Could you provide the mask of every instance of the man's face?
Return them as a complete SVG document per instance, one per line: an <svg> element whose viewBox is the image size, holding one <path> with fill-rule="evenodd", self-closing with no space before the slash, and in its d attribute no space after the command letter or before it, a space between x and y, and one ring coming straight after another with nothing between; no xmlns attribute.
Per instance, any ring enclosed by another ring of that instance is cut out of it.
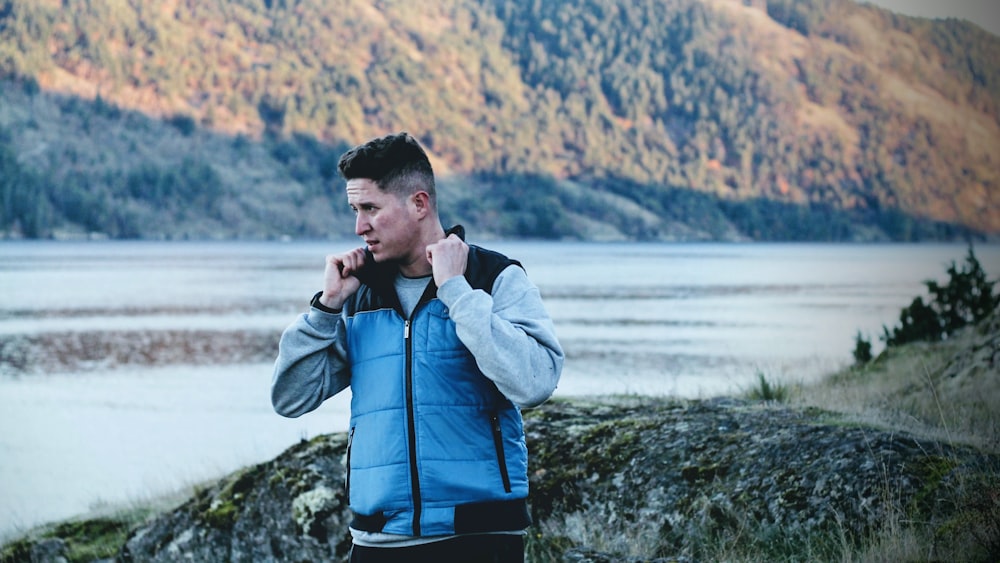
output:
<svg viewBox="0 0 1000 563"><path fill-rule="evenodd" d="M383 262L397 260L406 263L423 255L423 249L416 248L419 242L417 218L410 198L401 198L381 190L371 179L352 179L347 181L346 188L349 203L356 215L356 224L355 231L364 241L377 262Z"/></svg>

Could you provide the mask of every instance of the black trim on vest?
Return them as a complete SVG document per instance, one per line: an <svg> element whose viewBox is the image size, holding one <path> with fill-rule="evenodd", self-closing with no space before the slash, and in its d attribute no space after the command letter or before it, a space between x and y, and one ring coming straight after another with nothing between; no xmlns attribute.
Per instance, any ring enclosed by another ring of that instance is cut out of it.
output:
<svg viewBox="0 0 1000 563"><path fill-rule="evenodd" d="M508 501L497 501L460 505L455 508L454 528L456 534L485 533L490 532L523 530L530 526L532 522L528 509L526 499L517 499ZM365 515L353 512L353 519L350 524L350 528L362 531L374 533L382 532L387 522L386 516L382 512L372 515Z"/></svg>
<svg viewBox="0 0 1000 563"><path fill-rule="evenodd" d="M518 500L487 502L456 506L454 527L456 534L462 534L522 530L530 526L532 522L527 506L526 499L516 499Z"/></svg>
<svg viewBox="0 0 1000 563"><path fill-rule="evenodd" d="M388 520L382 512L372 515L365 515L354 512L354 517L349 526L354 529L362 531L375 533L382 532Z"/></svg>
<svg viewBox="0 0 1000 563"><path fill-rule="evenodd" d="M362 283L361 287L350 300L354 305L350 313L367 310L373 310L385 307L395 309L403 318L402 309L395 291L394 282L399 268L394 262L377 263L370 252L366 250L365 264L355 275ZM524 269L521 263L498 252L470 244L465 277L471 287L491 294L493 284L501 272L510 265L516 265ZM432 279L421 301L436 297L436 287ZM455 234L464 240L465 230L460 224L446 231L446 235Z"/></svg>

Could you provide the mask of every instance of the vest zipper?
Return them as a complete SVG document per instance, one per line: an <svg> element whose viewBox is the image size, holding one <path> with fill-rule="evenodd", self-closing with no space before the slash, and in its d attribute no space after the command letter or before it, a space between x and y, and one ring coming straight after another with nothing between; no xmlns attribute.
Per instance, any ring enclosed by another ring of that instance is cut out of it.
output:
<svg viewBox="0 0 1000 563"><path fill-rule="evenodd" d="M411 481L411 489L414 506L413 525L413 536L420 536L421 500L419 481L417 470L417 460L413 390L412 351L412 341L410 337L410 320L406 318L404 322L405 360L405 385L407 412L408 441Z"/></svg>
<svg viewBox="0 0 1000 563"><path fill-rule="evenodd" d="M491 423L494 443L496 451L499 468L505 492L510 493L512 492L510 480L507 468L503 443L502 429L499 418L497 414L491 414Z"/></svg>

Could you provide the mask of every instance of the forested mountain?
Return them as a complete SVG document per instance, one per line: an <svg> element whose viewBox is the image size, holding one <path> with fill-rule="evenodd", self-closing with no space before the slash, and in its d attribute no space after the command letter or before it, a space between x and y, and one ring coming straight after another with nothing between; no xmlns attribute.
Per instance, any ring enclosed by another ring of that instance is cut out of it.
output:
<svg viewBox="0 0 1000 563"><path fill-rule="evenodd" d="M912 19L848 0L322 0L0 0L0 234L33 237L96 235L145 238L316 237L351 235L353 226L336 172L336 160L346 147L384 133L408 130L428 148L440 179L445 220L466 222L474 235L593 239L916 240L1000 235L1000 39L967 22Z"/></svg>

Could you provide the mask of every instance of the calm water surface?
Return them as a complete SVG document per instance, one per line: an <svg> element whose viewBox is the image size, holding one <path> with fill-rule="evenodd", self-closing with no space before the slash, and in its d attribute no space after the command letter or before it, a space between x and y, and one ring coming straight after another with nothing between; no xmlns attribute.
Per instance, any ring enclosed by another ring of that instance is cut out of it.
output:
<svg viewBox="0 0 1000 563"><path fill-rule="evenodd" d="M696 398L736 392L750 386L758 371L783 381L808 381L850 363L856 332L868 334L878 350L882 326L895 324L900 309L924 291L923 279L945 280L947 264L964 261L966 248L960 245L626 244L484 242L520 260L541 291L568 356L558 395L629 393ZM209 358L181 353L151 365L89 359L62 370L38 370L0 353L0 538L37 523L78 514L103 505L142 501L274 456L300 439L346 428L350 394L336 397L318 410L293 421L276 416L270 408L269 395L270 350L230 356ZM277 334L299 313L322 282L323 255L352 247L355 243L164 243L130 242L72 243L0 242L0 352L18 338L51 339L54 353L66 353L58 342L80 334L100 338L114 350L116 339L142 339L165 330L199 335L191 341L242 332ZM1000 246L978 246L975 252L993 279L1000 276Z"/></svg>

